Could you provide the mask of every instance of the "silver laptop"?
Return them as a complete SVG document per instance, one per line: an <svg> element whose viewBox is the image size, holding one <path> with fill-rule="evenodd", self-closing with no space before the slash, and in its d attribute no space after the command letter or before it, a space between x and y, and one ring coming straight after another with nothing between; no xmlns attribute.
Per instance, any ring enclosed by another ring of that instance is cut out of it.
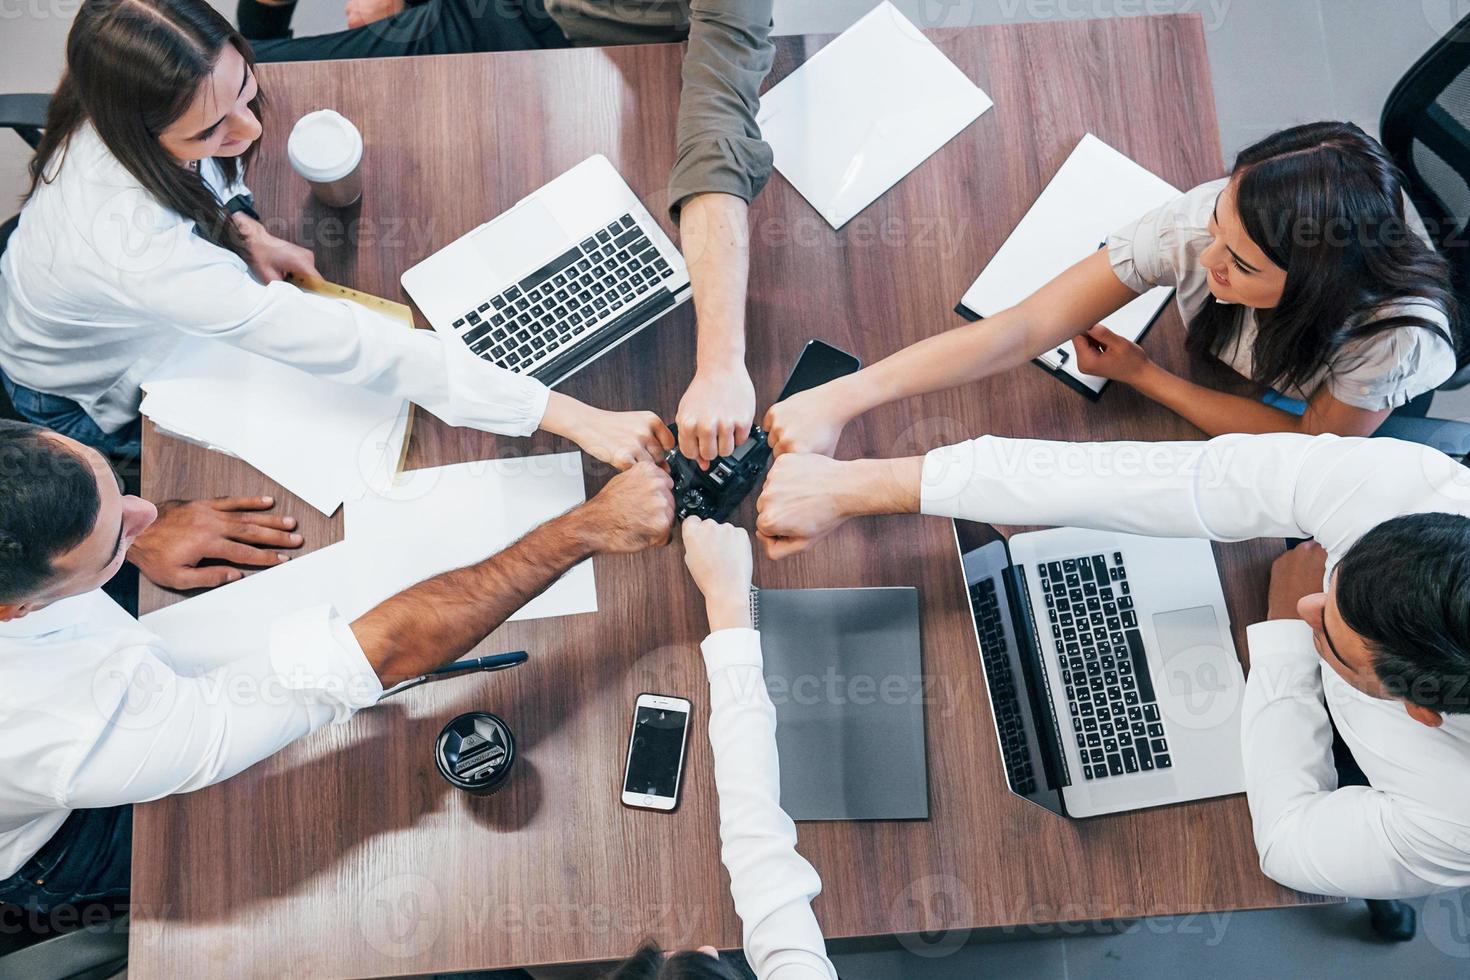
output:
<svg viewBox="0 0 1470 980"><path fill-rule="evenodd" d="M401 283L435 329L486 360L554 386L688 299L691 293L687 269L680 254L607 159L596 154L545 185L493 220L483 224L404 273Z"/></svg>
<svg viewBox="0 0 1470 980"><path fill-rule="evenodd" d="M1234 649L1218 573L1209 542L1063 528L1013 535L1008 541L989 525L956 520L955 531L1000 749L1010 791L1059 815L1084 817L1242 792L1244 787L1240 747L1240 708L1245 679Z"/></svg>

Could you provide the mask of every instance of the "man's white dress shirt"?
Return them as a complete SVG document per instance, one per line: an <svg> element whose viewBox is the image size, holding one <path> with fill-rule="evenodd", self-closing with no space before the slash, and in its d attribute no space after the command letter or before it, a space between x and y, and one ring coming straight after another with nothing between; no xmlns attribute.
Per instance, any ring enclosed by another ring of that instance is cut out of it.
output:
<svg viewBox="0 0 1470 980"><path fill-rule="evenodd" d="M0 261L0 369L19 385L76 400L104 432L115 432L137 418L142 384L188 335L227 342L331 380L411 400L448 422L511 435L527 435L538 429L550 391L541 383L494 366L430 331L412 330L356 304L309 294L284 281L261 285L238 256L194 234L194 223L158 203L112 155L89 123L75 132L21 211L21 220ZM227 187L215 160L203 161L200 173L222 201L246 191L243 183Z"/></svg>
<svg viewBox="0 0 1470 980"><path fill-rule="evenodd" d="M727 629L712 634L701 644L710 686L709 736L714 756L723 862L730 876L732 897L743 926L744 948L749 963L759 980L836 980L836 971L826 955L824 939L809 902L822 890L818 873L796 852L796 826L779 804L779 762L775 738L776 714L765 685L759 633L752 629Z"/></svg>
<svg viewBox="0 0 1470 980"><path fill-rule="evenodd" d="M375 703L383 690L347 623L326 605L286 617L273 628L267 648L239 660L194 674L173 661L160 640L99 590L60 601L0 627L0 878L12 875L54 835L71 810L152 800L219 782L245 769L328 722L346 720L355 710Z"/></svg>
<svg viewBox="0 0 1470 980"><path fill-rule="evenodd" d="M1389 518L1430 511L1470 516L1470 470L1432 449L1393 440L1274 434L1224 436L1206 442L1068 444L987 437L930 452L923 463L922 512L1006 524L1077 526L1153 535L1238 540L1260 537L1313 537L1328 551L1328 572L1363 534ZM1317 655L1306 623L1282 619L1248 627L1251 668L1244 695L1242 745L1248 797L1262 872L1285 885L1309 892L1365 898L1409 897L1470 884L1470 715L1448 715L1436 730L1411 719L1400 702L1372 699L1349 686ZM1372 786L1337 788L1328 712Z"/></svg>

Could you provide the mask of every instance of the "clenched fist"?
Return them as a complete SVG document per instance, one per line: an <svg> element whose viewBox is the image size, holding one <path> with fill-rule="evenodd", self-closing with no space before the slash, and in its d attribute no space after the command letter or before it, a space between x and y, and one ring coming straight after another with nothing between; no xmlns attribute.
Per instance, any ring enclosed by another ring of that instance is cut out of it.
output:
<svg viewBox="0 0 1470 980"><path fill-rule="evenodd" d="M750 594L753 558L749 535L743 528L692 516L683 521L682 536L685 552L685 562L696 585L704 596L711 631L750 626Z"/></svg>
<svg viewBox="0 0 1470 980"><path fill-rule="evenodd" d="M670 537L674 513L673 482L668 473L649 462L641 461L613 477L594 498L585 505L582 514L595 549L598 553L631 553L666 544Z"/></svg>

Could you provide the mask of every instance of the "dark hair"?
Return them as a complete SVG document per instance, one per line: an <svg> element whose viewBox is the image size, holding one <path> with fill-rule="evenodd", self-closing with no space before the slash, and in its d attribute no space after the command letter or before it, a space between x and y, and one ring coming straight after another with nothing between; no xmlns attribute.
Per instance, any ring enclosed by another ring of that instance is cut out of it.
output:
<svg viewBox="0 0 1470 980"><path fill-rule="evenodd" d="M90 121L112 155L161 204L194 223L197 232L206 239L243 257L246 253L240 235L226 211L197 170L180 166L159 143L158 135L185 112L227 44L237 48L250 71L254 63L249 43L205 0L85 0L68 34L65 72L51 100L44 135L30 164L30 195L44 181L48 165L82 123ZM259 141L240 158L217 159L228 182L235 182ZM249 103L258 116L261 96Z"/></svg>
<svg viewBox="0 0 1470 980"><path fill-rule="evenodd" d="M1352 546L1336 568L1336 602L1343 622L1366 641L1374 655L1373 668L1389 695L1444 713L1470 713L1470 517L1447 513L1421 513L1394 518L1377 525Z"/></svg>
<svg viewBox="0 0 1470 980"><path fill-rule="evenodd" d="M728 963L697 951L681 951L666 958L656 943L645 942L638 951L607 975L603 980L744 980L744 975Z"/></svg>
<svg viewBox="0 0 1470 980"><path fill-rule="evenodd" d="M81 543L93 531L101 502L92 466L38 425L0 419L0 602L18 602L29 598L53 577L52 560Z"/></svg>
<svg viewBox="0 0 1470 980"><path fill-rule="evenodd" d="M1247 235L1286 275L1284 293L1275 308L1257 311L1258 332L1252 352L1255 382L1280 389L1306 385L1321 372L1342 369L1336 357L1345 345L1398 327L1413 326L1434 331L1451 344L1462 362L1467 353L1447 262L1413 232L1405 217L1402 175L1381 145L1351 123L1319 122L1282 130L1241 151L1232 170L1236 206ZM1187 347L1196 357L1213 354L1237 336L1244 310L1210 297L1191 321ZM1384 304L1418 299L1441 308L1452 325L1448 333L1435 322L1415 315L1400 315L1367 322Z"/></svg>

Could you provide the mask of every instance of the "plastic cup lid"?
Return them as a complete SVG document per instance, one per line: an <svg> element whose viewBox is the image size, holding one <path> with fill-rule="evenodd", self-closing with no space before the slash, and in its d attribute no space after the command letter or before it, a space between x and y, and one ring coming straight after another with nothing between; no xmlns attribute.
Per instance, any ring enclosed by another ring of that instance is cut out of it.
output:
<svg viewBox="0 0 1470 980"><path fill-rule="evenodd" d="M361 134L352 122L333 110L325 109L309 113L296 122L288 139L287 154L293 168L307 180L315 182L330 182L347 176L360 163L363 147Z"/></svg>

